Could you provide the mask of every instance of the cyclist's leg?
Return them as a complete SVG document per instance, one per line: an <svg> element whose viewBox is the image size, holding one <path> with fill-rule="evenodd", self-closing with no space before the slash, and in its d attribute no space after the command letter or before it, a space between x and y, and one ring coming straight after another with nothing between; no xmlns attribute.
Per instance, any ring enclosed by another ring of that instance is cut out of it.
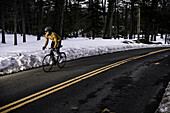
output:
<svg viewBox="0 0 170 113"><path fill-rule="evenodd" d="M52 41L51 44L51 48L53 48L55 44L56 43Z"/></svg>
<svg viewBox="0 0 170 113"><path fill-rule="evenodd" d="M58 55L61 55L60 50L59 48L56 48L56 51Z"/></svg>
<svg viewBox="0 0 170 113"><path fill-rule="evenodd" d="M60 50L59 43L57 43L56 50L57 54L60 55L61 55Z"/></svg>

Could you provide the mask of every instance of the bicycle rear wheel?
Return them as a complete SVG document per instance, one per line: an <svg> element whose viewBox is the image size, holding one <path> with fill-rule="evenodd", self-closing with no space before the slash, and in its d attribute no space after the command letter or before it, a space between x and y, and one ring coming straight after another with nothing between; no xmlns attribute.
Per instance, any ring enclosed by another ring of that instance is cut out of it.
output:
<svg viewBox="0 0 170 113"><path fill-rule="evenodd" d="M45 72L49 72L52 68L54 63L52 59L54 58L50 55L52 54L49 54L45 56L42 62L43 69Z"/></svg>
<svg viewBox="0 0 170 113"><path fill-rule="evenodd" d="M58 57L58 63L57 63L59 68L63 68L65 66L66 62L66 54L63 52L62 51Z"/></svg>

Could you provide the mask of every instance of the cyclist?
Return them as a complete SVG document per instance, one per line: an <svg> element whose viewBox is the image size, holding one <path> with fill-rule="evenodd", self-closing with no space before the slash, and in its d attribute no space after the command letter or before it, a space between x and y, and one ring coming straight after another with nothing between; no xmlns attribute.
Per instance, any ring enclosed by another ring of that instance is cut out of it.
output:
<svg viewBox="0 0 170 113"><path fill-rule="evenodd" d="M50 27L46 27L45 30L45 36L46 40L45 44L42 49L44 50L48 44L50 38L52 40L51 45L51 49L52 47L54 51L56 49L57 54L61 55L60 54L59 47L59 42L61 41L61 37L54 32L52 32L52 28Z"/></svg>

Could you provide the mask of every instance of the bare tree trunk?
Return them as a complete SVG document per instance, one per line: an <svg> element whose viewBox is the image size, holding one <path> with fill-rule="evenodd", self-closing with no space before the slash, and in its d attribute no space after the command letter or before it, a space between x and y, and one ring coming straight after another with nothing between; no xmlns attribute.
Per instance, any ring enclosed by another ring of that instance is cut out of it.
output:
<svg viewBox="0 0 170 113"><path fill-rule="evenodd" d="M145 38L147 44L149 41L149 35L151 30L151 26L149 17L147 17L147 19L145 21Z"/></svg>
<svg viewBox="0 0 170 113"><path fill-rule="evenodd" d="M167 33L165 36L165 45L167 42Z"/></svg>
<svg viewBox="0 0 170 113"><path fill-rule="evenodd" d="M104 31L106 26L106 0L102 0L102 4L103 12L103 19L104 25L103 30L102 34L103 33L102 35L104 35Z"/></svg>
<svg viewBox="0 0 170 113"><path fill-rule="evenodd" d="M119 40L120 37L118 36L119 34L120 33L119 30L119 10L117 10L117 26L116 24L117 28L117 32L118 35L117 35Z"/></svg>
<svg viewBox="0 0 170 113"><path fill-rule="evenodd" d="M156 41L156 37L158 32L158 27L156 25L156 29L154 35L154 41Z"/></svg>
<svg viewBox="0 0 170 113"><path fill-rule="evenodd" d="M129 35L129 39L132 39L132 36L134 32L134 0L131 0L131 10L130 23L130 28Z"/></svg>
<svg viewBox="0 0 170 113"><path fill-rule="evenodd" d="M127 16L128 18L127 13L128 15L127 8L127 4L125 4L125 9L124 14L125 12L124 16L125 14L125 22L124 20L125 32L124 30L125 34L124 32L124 38L127 39L127 28L128 30L127 25Z"/></svg>
<svg viewBox="0 0 170 113"><path fill-rule="evenodd" d="M161 33L161 39L163 39L163 35L165 34Z"/></svg>
<svg viewBox="0 0 170 113"><path fill-rule="evenodd" d="M103 12L104 23L106 19L106 14L105 16L106 12L106 1L108 0L102 0L102 4Z"/></svg>
<svg viewBox="0 0 170 113"><path fill-rule="evenodd" d="M14 2L14 45L17 45L17 7L16 0Z"/></svg>
<svg viewBox="0 0 170 113"><path fill-rule="evenodd" d="M106 23L106 25L103 38L106 39L110 39L112 35L112 27L113 15L113 11L115 0L113 1L114 0L109 0L108 13Z"/></svg>
<svg viewBox="0 0 170 113"><path fill-rule="evenodd" d="M118 30L117 25L117 19L118 19L117 15L118 17L117 12L117 0L115 0L115 4L114 2L115 6L114 9L115 7L114 14L114 37L116 40L117 36L117 28Z"/></svg>
<svg viewBox="0 0 170 113"><path fill-rule="evenodd" d="M156 21L156 17L155 13L154 14L154 19L152 20L153 22L152 25L153 23L153 28L152 32L153 30L153 36L154 34L153 39L155 42L156 40L156 36L158 31L157 28ZM154 12L158 9L158 0L152 0L152 8L153 12ZM155 21L153 21L153 20L154 20Z"/></svg>
<svg viewBox="0 0 170 113"><path fill-rule="evenodd" d="M154 35L152 31L151 36L151 41L153 41Z"/></svg>
<svg viewBox="0 0 170 113"><path fill-rule="evenodd" d="M5 25L4 12L4 1L1 1L1 11L2 25L2 43L6 43L5 38ZM2 4L2 2L3 2L3 3Z"/></svg>
<svg viewBox="0 0 170 113"><path fill-rule="evenodd" d="M117 38L120 38L118 37L119 31L119 13L117 4L117 0L115 0L115 5L114 9L115 7L114 18L114 36L115 40Z"/></svg>
<svg viewBox="0 0 170 113"><path fill-rule="evenodd" d="M93 0L89 0L89 7L91 15L94 15L94 7ZM91 31L91 35L92 39L95 39L95 33L94 29L91 29L90 33ZM96 24L94 23L95 21L93 17L92 20L92 26Z"/></svg>
<svg viewBox="0 0 170 113"><path fill-rule="evenodd" d="M19 22L17 22L17 25L18 33L20 33L22 37L22 25L21 26Z"/></svg>
<svg viewBox="0 0 170 113"><path fill-rule="evenodd" d="M55 6L56 4L55 8L56 7L55 11L56 9L56 16L59 16L57 18L59 19L56 20L56 24L57 22L59 26L57 27L59 28L56 28L58 35L61 36L62 40L63 38L63 27L64 21L63 23L64 19L64 14L65 4L65 0L61 1L60 0L56 0ZM59 43L59 46L61 46L61 40Z"/></svg>
<svg viewBox="0 0 170 113"><path fill-rule="evenodd" d="M64 19L64 10L65 4L65 0L64 1L62 9L61 17L60 26L60 34L58 35L62 36L63 34L63 27L64 21L63 23Z"/></svg>
<svg viewBox="0 0 170 113"><path fill-rule="evenodd" d="M109 33L108 38L111 38L112 34L113 29L112 31L113 19L113 11L111 14L110 20L109 24L110 22L109 27Z"/></svg>
<svg viewBox="0 0 170 113"><path fill-rule="evenodd" d="M37 32L37 40L40 40L41 38L42 24L42 16L43 18L42 14L43 0L39 0L40 5L39 10L37 16L38 14L37 21L38 19L37 24L38 24L37 27L38 25Z"/></svg>
<svg viewBox="0 0 170 113"><path fill-rule="evenodd" d="M54 26L53 27L57 34L59 34L61 37L62 35L63 24L64 14L65 0L55 0L55 9L54 22L57 24ZM71 5L71 0L70 3Z"/></svg>
<svg viewBox="0 0 170 113"><path fill-rule="evenodd" d="M23 38L23 42L26 42L26 35L25 34L26 28L25 23L26 25L25 20L25 0L22 0L22 26Z"/></svg>
<svg viewBox="0 0 170 113"><path fill-rule="evenodd" d="M140 37L140 6L138 6L138 10L137 21L137 28L138 40Z"/></svg>

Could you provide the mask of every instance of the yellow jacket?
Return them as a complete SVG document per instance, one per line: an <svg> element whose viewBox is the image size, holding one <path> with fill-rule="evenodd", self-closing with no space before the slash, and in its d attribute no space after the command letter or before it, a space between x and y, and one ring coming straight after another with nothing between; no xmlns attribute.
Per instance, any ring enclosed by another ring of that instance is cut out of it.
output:
<svg viewBox="0 0 170 113"><path fill-rule="evenodd" d="M46 41L44 46L46 47L48 43L49 39L51 39L54 43L55 41L54 47L52 48L56 48L57 44L61 39L61 37L54 32L52 32L51 35L47 35L49 36L45 35Z"/></svg>

